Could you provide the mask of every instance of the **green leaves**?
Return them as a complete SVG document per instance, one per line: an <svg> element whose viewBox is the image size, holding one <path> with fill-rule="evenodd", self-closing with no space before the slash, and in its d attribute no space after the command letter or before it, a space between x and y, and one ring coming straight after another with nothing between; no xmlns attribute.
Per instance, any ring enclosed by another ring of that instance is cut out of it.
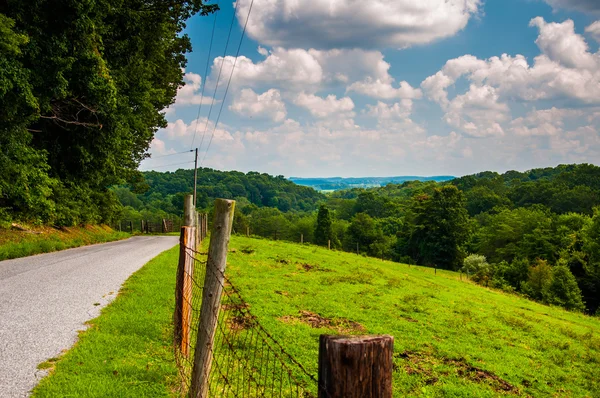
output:
<svg viewBox="0 0 600 398"><path fill-rule="evenodd" d="M186 19L197 13L206 15L217 8L213 5L206 6L201 0L160 1L87 0L83 1L59 0L8 0L0 4L0 137L0 185L1 189L0 208L6 208L17 218L43 217L44 221L62 224L108 221L118 212L107 190L111 185L135 180L137 166L142 159L157 129L166 125L162 110L173 102L178 89L182 84L182 69L186 64L185 53L191 51L189 37L180 34ZM11 178L17 178L23 189L10 187ZM19 170L15 169L12 162L19 162Z"/></svg>

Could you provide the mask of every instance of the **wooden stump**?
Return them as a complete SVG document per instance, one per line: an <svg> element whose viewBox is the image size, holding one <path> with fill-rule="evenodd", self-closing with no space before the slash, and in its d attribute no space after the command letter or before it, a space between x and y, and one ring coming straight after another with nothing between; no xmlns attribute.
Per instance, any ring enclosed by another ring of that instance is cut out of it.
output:
<svg viewBox="0 0 600 398"><path fill-rule="evenodd" d="M345 336L321 335L319 353L319 398L392 398L393 340L393 336Z"/></svg>

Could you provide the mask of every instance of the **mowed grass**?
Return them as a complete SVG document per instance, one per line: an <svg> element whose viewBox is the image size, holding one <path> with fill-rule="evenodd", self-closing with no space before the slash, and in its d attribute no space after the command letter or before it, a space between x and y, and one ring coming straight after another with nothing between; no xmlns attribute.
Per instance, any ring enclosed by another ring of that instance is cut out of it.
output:
<svg viewBox="0 0 600 398"><path fill-rule="evenodd" d="M464 280L456 273L412 266L323 249L313 246L238 237L231 240L227 273L261 323L313 374L317 374L318 340L319 334L388 334L394 336L394 396L453 397L536 396L600 397L600 379L597 372L600 361L600 319L546 306L512 295L485 288Z"/></svg>
<svg viewBox="0 0 600 398"><path fill-rule="evenodd" d="M101 315L90 322L90 328L80 334L79 340L71 350L61 357L40 364L39 368L51 368L50 374L33 391L33 397L165 397L172 396L177 388L177 371L175 366L172 345L172 318L174 302L174 290L178 248L176 247L158 256L129 278L114 301L102 311Z"/></svg>
<svg viewBox="0 0 600 398"><path fill-rule="evenodd" d="M23 257L41 253L47 253L85 245L108 242L127 238L131 236L129 233L114 231L109 226L86 226L84 227L72 227L59 230L50 227L34 228L32 232L18 231L7 229L0 229L0 261L3 260Z"/></svg>

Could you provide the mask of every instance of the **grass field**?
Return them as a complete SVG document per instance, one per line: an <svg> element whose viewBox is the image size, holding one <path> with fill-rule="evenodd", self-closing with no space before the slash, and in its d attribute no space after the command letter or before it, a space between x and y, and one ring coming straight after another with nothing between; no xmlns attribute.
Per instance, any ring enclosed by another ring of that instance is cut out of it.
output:
<svg viewBox="0 0 600 398"><path fill-rule="evenodd" d="M593 318L538 304L519 297L488 289L460 279L459 274L427 268L403 265L304 245L235 237L230 246L228 274L263 325L284 344L288 351L313 373L317 373L318 335L325 333L388 334L395 337L394 374L394 396L408 396L484 397L500 395L594 397L600 396L600 379L597 375L600 358L600 319Z"/></svg>
<svg viewBox="0 0 600 398"><path fill-rule="evenodd" d="M597 374L600 358L600 320L535 303L517 296L487 289L460 278L456 273L394 263L310 246L265 240L232 237L227 273L263 326L301 363L313 374L317 374L318 338L320 334L389 334L395 337L394 372L394 396L453 397L532 396L600 397L600 379ZM166 396L175 394L176 377L171 350L171 325L177 249L163 254L132 276L119 296L82 336L80 342L56 364L54 375L43 380L33 397L68 396Z"/></svg>
<svg viewBox="0 0 600 398"><path fill-rule="evenodd" d="M31 227L31 231L27 232L8 229L0 229L0 261L3 260L28 256L41 253L46 253L86 245L97 243L101 243L124 239L131 236L127 233L115 231L106 226L86 226L84 227L76 227L64 228L60 230L49 227Z"/></svg>

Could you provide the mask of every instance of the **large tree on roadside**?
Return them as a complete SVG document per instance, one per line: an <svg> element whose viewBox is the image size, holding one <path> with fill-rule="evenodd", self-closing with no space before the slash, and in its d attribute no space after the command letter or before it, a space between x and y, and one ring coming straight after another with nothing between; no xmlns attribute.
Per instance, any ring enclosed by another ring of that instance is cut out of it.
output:
<svg viewBox="0 0 600 398"><path fill-rule="evenodd" d="M36 154L47 167L47 175L61 182L53 187L51 198L58 206L54 215L48 215L49 221L64 223L98 221L109 216L106 211L112 207L108 187L126 181L135 182L140 179L136 170L158 128L166 126L163 109L173 103L178 88L183 84L183 69L186 64L185 53L191 50L190 40L182 31L188 18L195 14L206 14L215 10L216 6L204 4L202 0L1 0L0 5L0 36L4 40L7 25L15 38L9 51L18 52L9 72L17 78L14 89L0 91L0 103L8 102L17 92L25 94L10 113L0 113L0 126L6 124L13 115L18 115L22 134L12 140L20 144L3 146L6 157L17 158L28 152ZM2 206L13 212L19 212L19 196L4 194ZM2 63L7 52L2 49Z"/></svg>

